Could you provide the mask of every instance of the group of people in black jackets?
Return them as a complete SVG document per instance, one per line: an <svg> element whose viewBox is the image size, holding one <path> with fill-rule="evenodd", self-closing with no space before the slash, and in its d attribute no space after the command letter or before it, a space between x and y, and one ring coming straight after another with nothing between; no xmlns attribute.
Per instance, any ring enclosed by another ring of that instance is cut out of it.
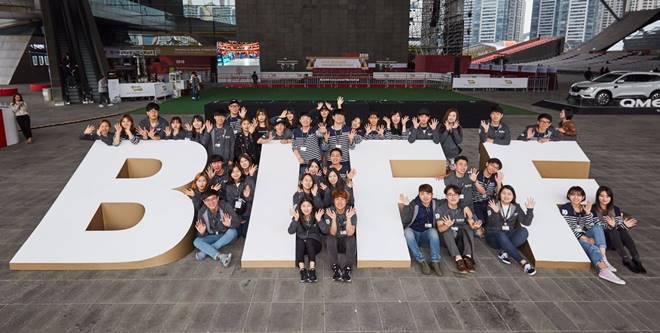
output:
<svg viewBox="0 0 660 333"><path fill-rule="evenodd" d="M96 126L88 125L80 138L87 140L100 140L109 145L117 145L126 140L136 145L140 140L191 140L205 146L209 156L208 165L183 192L192 199L196 213L194 224L197 234L194 242L196 259L213 258L228 267L232 254L219 252L238 237L247 235L261 149L261 145L274 141L289 143L300 165L298 186L293 195L288 231L296 240L296 265L302 282L317 282L316 258L325 243L334 281L350 282L357 259L356 233L357 219L352 188L356 170L350 168L350 150L364 140L430 140L441 145L447 160L447 175L444 179L444 199L439 199L430 184L421 184L416 197L411 200L402 194L399 200L405 239L413 259L419 263L423 274L443 275L440 263L440 243L446 247L459 273L474 272L477 265L474 248L475 237L484 238L488 245L497 250L499 259L506 264L519 263L526 274L536 274L534 266L519 249L527 241L527 228L533 221L534 199L528 197L523 205L517 201L515 189L503 183L502 162L496 158L489 159L481 172L469 167L468 158L462 155L463 130L460 124L458 109L447 109L440 121L432 117L428 110L422 108L414 118L395 112L383 117L372 111L364 121L358 116L347 122L343 109L344 99L338 96L336 107L327 102L319 102L315 110L298 115L292 110L285 110L270 119L264 108L258 108L252 120L237 100L230 101L227 111L215 111L212 122L196 114L188 124L173 116L169 122L160 116L158 104L148 103L145 118L135 125L132 117L126 113L115 125L104 119ZM568 203L560 207L560 212L603 279L618 284L625 284L607 258L605 249L614 247L627 268L636 273L646 273L629 232L638 222L624 215L615 204L612 190L603 186L597 190L596 205L588 203L583 189L573 186L567 193ZM511 130L502 120L504 111L494 106L489 119L481 122L479 130L480 142L507 145L511 142ZM527 126L517 140L545 142L563 140L563 132L554 129L551 115L540 114L535 125ZM420 248L427 244L431 253L429 261Z"/></svg>

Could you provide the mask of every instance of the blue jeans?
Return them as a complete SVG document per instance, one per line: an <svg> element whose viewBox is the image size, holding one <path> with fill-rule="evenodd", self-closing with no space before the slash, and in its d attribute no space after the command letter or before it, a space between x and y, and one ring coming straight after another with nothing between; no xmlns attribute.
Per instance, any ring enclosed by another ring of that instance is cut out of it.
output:
<svg viewBox="0 0 660 333"><path fill-rule="evenodd" d="M485 238L486 241L489 246L497 250L505 252L513 259L518 262L519 262L523 259L518 249L521 245L525 243L528 237L528 229L521 227L508 231L490 230L486 233Z"/></svg>
<svg viewBox="0 0 660 333"><path fill-rule="evenodd" d="M606 248L606 242L604 232L601 225L593 225L595 226L585 232L585 236L592 238L596 241L594 245L582 240L578 241L594 266L597 266L598 263L602 261L602 256L599 248Z"/></svg>
<svg viewBox="0 0 660 333"><path fill-rule="evenodd" d="M404 233L407 245L410 251L415 258L416 261L420 262L425 261L424 255L419 246L419 244L428 243L431 251L431 262L440 262L440 240L439 235L436 229L432 228L422 232L413 230L409 227L404 229Z"/></svg>
<svg viewBox="0 0 660 333"><path fill-rule="evenodd" d="M213 234L207 235L200 237L196 237L193 243L194 247L214 259L216 259L219 254L219 250L223 247L229 244L236 239L238 234L237 230L232 228L228 230L223 234L219 234L217 235Z"/></svg>

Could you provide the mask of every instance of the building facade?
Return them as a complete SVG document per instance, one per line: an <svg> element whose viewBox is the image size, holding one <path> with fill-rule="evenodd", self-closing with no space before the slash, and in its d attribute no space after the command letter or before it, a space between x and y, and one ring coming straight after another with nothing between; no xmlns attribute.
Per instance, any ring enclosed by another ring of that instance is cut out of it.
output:
<svg viewBox="0 0 660 333"><path fill-rule="evenodd" d="M522 25L525 5L523 0L472 0L472 11L470 41L471 46L478 43L489 43L507 40L519 40L522 33Z"/></svg>
<svg viewBox="0 0 660 333"><path fill-rule="evenodd" d="M602 6L598 0L534 0L533 4L530 34L531 39L540 37L561 36L565 37L565 44L568 49L573 48L590 39L600 31L598 23L599 12Z"/></svg>

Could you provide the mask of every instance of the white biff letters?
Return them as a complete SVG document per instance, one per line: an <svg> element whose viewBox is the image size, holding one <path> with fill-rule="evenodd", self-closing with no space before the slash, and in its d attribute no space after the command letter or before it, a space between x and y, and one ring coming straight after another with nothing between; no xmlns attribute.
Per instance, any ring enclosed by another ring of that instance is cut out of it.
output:
<svg viewBox="0 0 660 333"><path fill-rule="evenodd" d="M115 269L140 268L161 265L174 261L186 255L191 250L190 237L186 240L193 220L194 208L190 198L176 189L191 182L196 173L204 169L207 157L205 149L197 143L189 141L164 140L160 141L143 141L136 145L125 141L118 147L108 146L100 141L96 141L71 178L32 234L10 262L10 269ZM142 178L131 178L136 175L149 175ZM94 219L97 225L92 227Z"/></svg>

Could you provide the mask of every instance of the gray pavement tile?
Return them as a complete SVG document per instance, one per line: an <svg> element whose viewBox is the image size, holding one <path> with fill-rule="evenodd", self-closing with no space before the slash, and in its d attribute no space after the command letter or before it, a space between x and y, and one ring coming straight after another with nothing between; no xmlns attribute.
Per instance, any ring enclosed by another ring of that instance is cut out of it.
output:
<svg viewBox="0 0 660 333"><path fill-rule="evenodd" d="M248 311L247 316L244 327L244 332L264 332L267 330L268 324L270 317L271 303L252 302Z"/></svg>
<svg viewBox="0 0 660 333"><path fill-rule="evenodd" d="M303 332L320 331L324 331L325 329L324 325L326 316L324 303L310 303L306 301L303 305L303 323L302 330Z"/></svg>
<svg viewBox="0 0 660 333"><path fill-rule="evenodd" d="M194 306L188 326L185 329L186 332L207 332L212 329L211 322L216 312L217 304L202 303ZM218 327L213 327L214 330Z"/></svg>
<svg viewBox="0 0 660 333"><path fill-rule="evenodd" d="M407 302L379 302L378 305L381 319L384 331L412 331L417 329L411 313L409 306Z"/></svg>
<svg viewBox="0 0 660 333"><path fill-rule="evenodd" d="M534 302L515 302L514 305L518 311L520 311L524 317L526 322L535 330L555 330L557 329L541 310L536 306Z"/></svg>
<svg viewBox="0 0 660 333"><path fill-rule="evenodd" d="M127 312L124 313L122 317L117 319L119 322L117 326L114 329L115 332L141 332L135 328L145 319L147 315L150 310L151 304L132 304Z"/></svg>
<svg viewBox="0 0 660 333"><path fill-rule="evenodd" d="M397 300L397 301L401 300L405 298L399 279L395 278L371 278L371 280L376 299L380 301Z"/></svg>
<svg viewBox="0 0 660 333"><path fill-rule="evenodd" d="M173 304L169 309L162 317L164 321L161 327L161 332L181 332L185 330L192 321L194 316L195 308L195 304Z"/></svg>
<svg viewBox="0 0 660 333"><path fill-rule="evenodd" d="M505 331L509 329L509 328L497 310L492 303L488 302L471 302L471 304L480 318L487 330L492 331Z"/></svg>
<svg viewBox="0 0 660 333"><path fill-rule="evenodd" d="M438 331L439 329L438 323L436 322L435 313L434 314L432 303L428 302L409 302L410 309L417 329L419 331Z"/></svg>
<svg viewBox="0 0 660 333"><path fill-rule="evenodd" d="M487 301L488 299L485 293L477 282L474 278L469 278L465 279L457 279L457 280L461 287L461 289L465 291L467 295L467 300L472 301Z"/></svg>
<svg viewBox="0 0 660 333"><path fill-rule="evenodd" d="M210 322L210 331L231 332L240 332L245 325L246 317L247 319L250 305L249 303L222 303L217 306L213 318Z"/></svg>
<svg viewBox="0 0 660 333"><path fill-rule="evenodd" d="M327 303L325 306L325 331L358 331L357 309L354 303Z"/></svg>
<svg viewBox="0 0 660 333"><path fill-rule="evenodd" d="M528 323L524 316L522 312L520 312L512 302L494 302L493 305L497 310L500 315L510 329L514 331L529 331L533 330L532 326Z"/></svg>
<svg viewBox="0 0 660 333"><path fill-rule="evenodd" d="M539 307L544 314L553 324L558 329L562 331L571 330L578 330L578 328L568 317L561 309L563 303L561 302L554 303L550 302L536 302L537 307Z"/></svg>
<svg viewBox="0 0 660 333"><path fill-rule="evenodd" d="M270 316L267 328L267 330L271 332L286 331L299 331L302 327L302 303L276 303L271 303Z"/></svg>
<svg viewBox="0 0 660 333"><path fill-rule="evenodd" d="M461 320L456 311L449 302L430 302L431 306L434 312L435 318L440 330L447 331L456 330L456 331L464 329Z"/></svg>
<svg viewBox="0 0 660 333"><path fill-rule="evenodd" d="M496 302L503 301L507 301L511 299L508 296L504 291L497 283L493 278L477 278L476 281L484 292L490 301Z"/></svg>
<svg viewBox="0 0 660 333"><path fill-rule="evenodd" d="M588 307L586 302L582 303L570 302L561 302L561 309L571 320L578 329L583 331L592 330L600 331L608 329L608 325L597 317L593 315Z"/></svg>
<svg viewBox="0 0 660 333"><path fill-rule="evenodd" d="M356 304L358 323L360 331L378 331L383 329L382 319L380 314L378 304L376 303L358 303Z"/></svg>
<svg viewBox="0 0 660 333"><path fill-rule="evenodd" d="M419 282L422 289L425 295L427 300L432 301L447 301L448 297L446 293L445 288L443 288L444 284L440 284L440 281L445 279L444 278L440 279L436 277L432 276L428 277L419 278Z"/></svg>
<svg viewBox="0 0 660 333"><path fill-rule="evenodd" d="M269 302L273 300L273 296L275 284L276 280L272 279L258 279L256 282L255 292L254 293L252 299L253 302Z"/></svg>
<svg viewBox="0 0 660 333"><path fill-rule="evenodd" d="M281 302L284 301L294 301L299 302L303 300L305 285L304 283L301 283L297 280L286 279L276 280L273 301Z"/></svg>
<svg viewBox="0 0 660 333"><path fill-rule="evenodd" d="M459 318L461 322L463 327L468 330L475 331L482 331L486 329L484 324L474 308L470 302L464 301L460 301L456 302L453 302L452 305Z"/></svg>

